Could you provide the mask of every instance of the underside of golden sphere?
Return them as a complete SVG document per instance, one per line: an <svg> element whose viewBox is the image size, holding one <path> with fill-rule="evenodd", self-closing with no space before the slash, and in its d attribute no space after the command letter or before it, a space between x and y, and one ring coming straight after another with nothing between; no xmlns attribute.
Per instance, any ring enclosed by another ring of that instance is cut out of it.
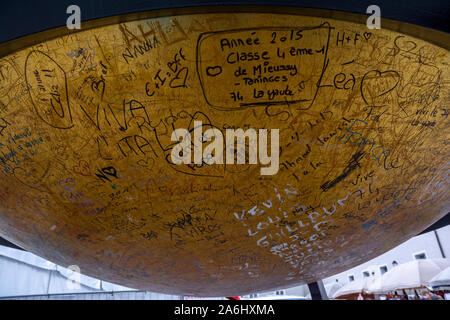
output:
<svg viewBox="0 0 450 320"><path fill-rule="evenodd" d="M338 15L318 17L293 13L235 13L185 14L123 22L115 21L52 38L12 52L0 59L0 235L24 248L63 266L79 265L81 273L130 287L173 294L212 296L231 296L307 283L341 272L381 254L422 231L449 211L449 149L450 55L447 49L409 34L385 29L368 29L365 24ZM229 134L240 130L257 138L230 143ZM227 159L228 150L235 150L238 156ZM189 139L184 147L180 145L181 138Z"/></svg>

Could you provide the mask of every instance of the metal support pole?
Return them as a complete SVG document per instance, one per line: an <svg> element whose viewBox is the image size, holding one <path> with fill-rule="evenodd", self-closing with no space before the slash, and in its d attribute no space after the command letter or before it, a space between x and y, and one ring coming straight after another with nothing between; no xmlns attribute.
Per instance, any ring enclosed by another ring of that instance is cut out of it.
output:
<svg viewBox="0 0 450 320"><path fill-rule="evenodd" d="M48 281L47 288L47 295L49 294L49 290L51 281L51 277L52 277L53 270L50 270Z"/></svg>
<svg viewBox="0 0 450 320"><path fill-rule="evenodd" d="M434 230L434 233L439 247L441 254L443 258L447 258L446 257L443 250L438 234L436 230Z"/></svg>
<svg viewBox="0 0 450 320"><path fill-rule="evenodd" d="M326 293L324 285L322 280L321 280L308 284L308 287L311 295L311 299L314 300L328 300L328 297Z"/></svg>

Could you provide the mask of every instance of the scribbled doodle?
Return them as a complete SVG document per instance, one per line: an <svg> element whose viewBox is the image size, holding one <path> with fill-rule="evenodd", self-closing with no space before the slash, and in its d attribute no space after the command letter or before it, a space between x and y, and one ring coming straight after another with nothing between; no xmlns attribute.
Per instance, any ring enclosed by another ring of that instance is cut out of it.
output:
<svg viewBox="0 0 450 320"><path fill-rule="evenodd" d="M36 113L40 119L52 127L62 129L71 129L74 125L70 107L67 84L67 80L65 72L52 58L45 53L40 51L31 51L26 58L25 67L25 78L30 96Z"/></svg>
<svg viewBox="0 0 450 320"><path fill-rule="evenodd" d="M91 174L91 170L88 162L84 160L80 160L78 164L79 165L74 166L72 170L73 170L74 173L84 176L90 176Z"/></svg>

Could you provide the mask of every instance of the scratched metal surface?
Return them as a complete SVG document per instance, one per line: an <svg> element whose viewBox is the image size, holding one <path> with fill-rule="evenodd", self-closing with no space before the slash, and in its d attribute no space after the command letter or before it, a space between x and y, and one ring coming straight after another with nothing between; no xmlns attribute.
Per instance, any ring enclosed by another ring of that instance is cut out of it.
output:
<svg viewBox="0 0 450 320"><path fill-rule="evenodd" d="M213 296L236 295L310 282L342 271L377 256L420 232L448 212L449 154L449 52L420 39L385 29L369 30L364 25L338 20L286 14L250 13L210 13L156 18L111 25L52 39L0 58L0 235L34 253L61 265L79 265L82 273L130 287L174 294ZM226 128L280 129L280 166L276 175L260 175L260 165L171 165L172 131L177 128L191 128L196 119L225 133ZM244 40L236 47L221 45L234 39ZM268 66L281 66L276 72Z"/></svg>

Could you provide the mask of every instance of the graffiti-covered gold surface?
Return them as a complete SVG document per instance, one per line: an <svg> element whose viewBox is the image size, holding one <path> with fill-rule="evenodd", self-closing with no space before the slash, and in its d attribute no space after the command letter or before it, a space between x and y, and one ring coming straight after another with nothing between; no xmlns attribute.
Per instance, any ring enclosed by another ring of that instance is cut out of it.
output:
<svg viewBox="0 0 450 320"><path fill-rule="evenodd" d="M365 25L327 18L285 14L255 13L211 13L152 18L113 24L54 38L9 54L0 59L0 235L30 251L63 266L78 265L82 273L130 287L174 294L213 296L236 295L305 283L335 274L370 259L412 237L448 212L449 148L449 51L413 36L384 29L370 31ZM180 165L171 164L172 132L178 128L191 128L196 120L225 133L229 128L280 129L280 163L277 175L260 175L260 164Z"/></svg>

